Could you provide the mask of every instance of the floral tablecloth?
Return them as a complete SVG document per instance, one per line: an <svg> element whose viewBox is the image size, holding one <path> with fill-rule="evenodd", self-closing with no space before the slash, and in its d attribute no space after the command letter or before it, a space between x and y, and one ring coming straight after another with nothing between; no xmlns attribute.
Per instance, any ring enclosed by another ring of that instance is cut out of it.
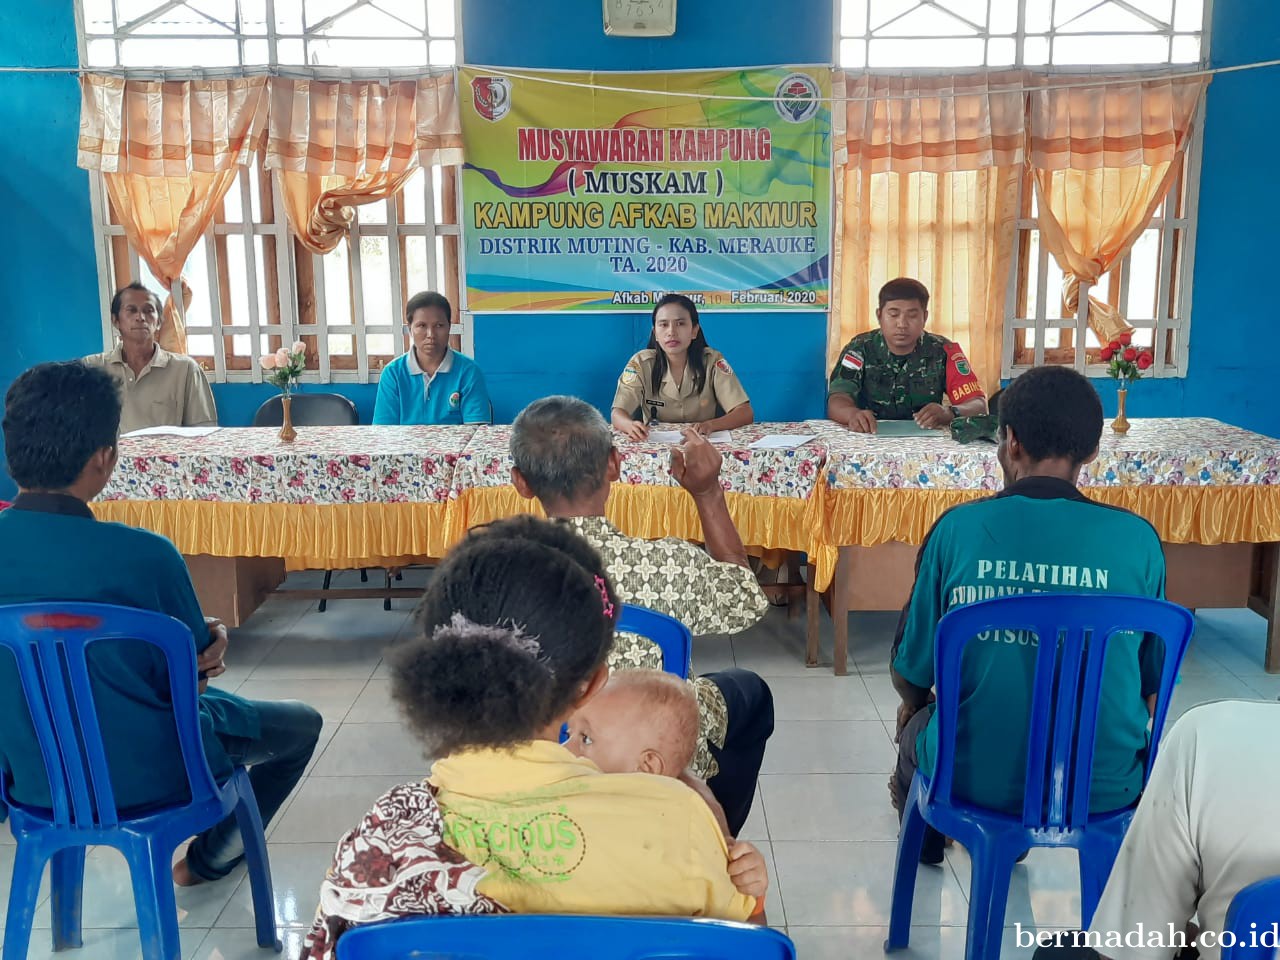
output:
<svg viewBox="0 0 1280 960"><path fill-rule="evenodd" d="M476 428L467 426L352 427L302 427L295 442L282 444L273 428L225 428L205 437L158 436L121 439L119 464L102 496L102 500L191 501L297 504L448 503L454 478L454 465Z"/></svg>
<svg viewBox="0 0 1280 960"><path fill-rule="evenodd" d="M1133 420L1129 434L1121 436L1105 427L1098 458L1082 470L1081 487L1125 487L1148 486L1195 487L1280 485L1280 441L1205 418ZM883 437L855 434L828 421L810 421L809 430L818 434L827 451L826 478L832 491L894 489L992 491L1003 485L994 443L959 444L943 433L926 437Z"/></svg>
<svg viewBox="0 0 1280 960"><path fill-rule="evenodd" d="M750 444L768 435L787 434L813 434L812 425L797 422L755 424L732 431L730 443L717 444L724 457L721 478L722 487L729 493L807 500L813 493L826 459L826 445L820 437L794 449L751 449ZM479 427L459 456L453 476L453 494L456 498L471 489L507 486L510 482L510 426ZM633 443L615 434L615 440L622 455L620 482L634 486L678 487L668 472L671 444L647 442ZM663 429L677 429L676 425L663 425Z"/></svg>

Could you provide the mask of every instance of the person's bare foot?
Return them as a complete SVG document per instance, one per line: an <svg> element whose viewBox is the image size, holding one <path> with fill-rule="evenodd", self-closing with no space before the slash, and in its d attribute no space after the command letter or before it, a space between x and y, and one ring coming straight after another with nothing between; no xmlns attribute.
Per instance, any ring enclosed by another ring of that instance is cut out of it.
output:
<svg viewBox="0 0 1280 960"><path fill-rule="evenodd" d="M205 883L204 879L194 874L190 869L185 855L182 859L175 863L172 869L173 879L176 886L183 887L191 887Z"/></svg>

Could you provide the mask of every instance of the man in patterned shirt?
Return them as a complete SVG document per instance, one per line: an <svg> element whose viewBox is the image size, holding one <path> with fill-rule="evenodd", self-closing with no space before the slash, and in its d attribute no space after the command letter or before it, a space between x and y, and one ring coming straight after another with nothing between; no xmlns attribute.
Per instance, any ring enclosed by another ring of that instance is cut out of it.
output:
<svg viewBox="0 0 1280 960"><path fill-rule="evenodd" d="M741 632L761 620L769 604L749 568L744 547L729 514L720 481L721 454L695 431L687 431L685 443L672 449L671 475L694 498L707 548L673 538L652 541L626 536L604 519L611 483L619 478L621 459L610 429L598 411L580 399L558 395L533 402L516 418L511 436L512 480L521 497L538 499L548 517L569 523L600 552L621 600L678 618L696 635ZM766 742L773 730L773 699L766 683L753 672L734 668L695 679L701 722L698 752L691 769L705 779L723 808L734 836L749 814ZM649 640L621 635L609 660L613 669L662 668L660 651Z"/></svg>
<svg viewBox="0 0 1280 960"><path fill-rule="evenodd" d="M972 417L987 413L985 394L959 345L924 330L928 315L929 292L915 279L898 278L882 286L876 316L881 329L855 336L843 350L829 378L828 417L856 432L875 433L877 420L915 420L922 428L946 429L956 417Z"/></svg>

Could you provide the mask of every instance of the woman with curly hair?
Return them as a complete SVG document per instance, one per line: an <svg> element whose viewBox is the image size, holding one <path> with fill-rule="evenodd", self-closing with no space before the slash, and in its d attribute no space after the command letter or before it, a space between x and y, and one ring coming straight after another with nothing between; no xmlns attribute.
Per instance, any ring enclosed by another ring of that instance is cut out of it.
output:
<svg viewBox="0 0 1280 960"><path fill-rule="evenodd" d="M757 899L738 892L729 874L727 845L710 807L692 789L675 779L644 774L606 774L559 743L564 721L603 687L620 603L595 551L567 526L521 516L477 530L439 565L415 615L419 636L390 655L393 697L435 761L428 780L393 788L341 842L322 889L320 909L303 957L330 958L335 938L353 924L409 915L503 911L691 916L744 920L756 911Z"/></svg>

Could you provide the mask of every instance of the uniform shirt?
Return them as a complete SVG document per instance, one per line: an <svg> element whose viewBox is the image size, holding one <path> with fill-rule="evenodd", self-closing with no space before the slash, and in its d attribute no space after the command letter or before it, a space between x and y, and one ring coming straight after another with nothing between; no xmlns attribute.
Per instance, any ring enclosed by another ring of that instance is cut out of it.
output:
<svg viewBox="0 0 1280 960"><path fill-rule="evenodd" d="M924 332L915 349L907 356L897 356L890 351L881 332L877 330L854 337L842 351L829 379L829 395L842 394L850 396L858 408L870 411L879 420L909 420L920 409L932 402L958 404L986 396L959 345L933 333Z"/></svg>
<svg viewBox="0 0 1280 960"><path fill-rule="evenodd" d="M121 346L117 345L114 350L85 357L86 364L107 369L122 387L123 399L120 430L125 433L148 427L163 426L204 426L217 424L217 414L211 390L204 373L196 362L188 356L171 353L158 346L148 364L136 376L125 360Z"/></svg>
<svg viewBox="0 0 1280 960"><path fill-rule="evenodd" d="M648 540L627 536L602 517L577 517L565 520L599 552L620 600L665 614L681 621L695 635L737 633L757 623L768 609L768 601L749 568L713 559L699 546L674 538ZM707 780L719 771L707 743L723 748L728 722L727 705L719 688L709 678L692 679L699 705L700 732L692 769L697 776ZM624 633L618 635L608 661L611 669L662 669L661 648L646 638Z"/></svg>
<svg viewBox="0 0 1280 960"><path fill-rule="evenodd" d="M0 603L9 604L55 600L105 603L162 612L190 627L198 651L211 642L184 560L169 540L150 532L119 524L96 521L85 503L70 496L21 494L12 507L0 513ZM87 653L114 796L121 809L184 801L189 796L169 698L167 666L162 653L150 644L134 641L103 641L92 645ZM46 773L12 657L0 651L0 766L9 772L13 797L21 803L48 808L51 804ZM199 698L204 748L214 777L222 781L233 769L214 731L253 739L261 734L257 712L248 701L211 689Z"/></svg>
<svg viewBox="0 0 1280 960"><path fill-rule="evenodd" d="M476 889L517 913L609 914L695 916L743 921L754 911L755 899L738 893L728 875L726 843L709 807L695 792L675 779L645 774L604 774L592 763L549 741L534 741L511 749L464 751L434 762L430 779L445 820L445 842L487 873Z"/></svg>
<svg viewBox="0 0 1280 960"><path fill-rule="evenodd" d="M474 361L449 348L434 375L428 376L419 364L414 349L410 350L388 363L380 375L373 420L376 425L489 424L492 419L491 405L482 373Z"/></svg>
<svg viewBox="0 0 1280 960"><path fill-rule="evenodd" d="M749 399L737 376L719 351L707 347L704 352L705 378L702 391L696 391L692 371L686 368L682 384L677 385L668 369L662 380L657 395L652 392L652 371L659 351L655 349L642 349L628 361L619 379L612 406L646 422L655 410L660 423L699 423L714 419L749 401Z"/></svg>
<svg viewBox="0 0 1280 960"><path fill-rule="evenodd" d="M1147 521L1125 510L1094 503L1065 481L1037 476L1017 482L994 497L953 508L937 521L920 550L915 581L901 637L896 641L892 667L909 682L925 690L934 687L935 630L943 615L954 607L999 596L1032 592L1094 592L1164 597L1165 561L1158 535ZM962 660L961 695L954 773L956 794L973 802L1005 812L1020 812L1025 779L1027 727L1035 666L1035 639L1013 631L996 631L1000 636L970 641ZM1149 716L1143 696L1154 646L1139 636L1114 636L1105 663L1093 769L1091 811L1106 812L1133 804L1141 790ZM937 739L935 715L917 739L917 759L925 775L933 771Z"/></svg>
<svg viewBox="0 0 1280 960"><path fill-rule="evenodd" d="M1103 936L1103 954L1115 960L1171 960L1175 951L1147 946L1121 946L1105 939L1112 930L1123 936L1141 925L1145 931L1182 930L1194 913L1202 930L1222 932L1230 901L1244 887L1280 872L1280 830L1274 829L1276 798L1280 796L1280 755L1274 747L1280 735L1280 703L1231 700L1194 706L1171 727L1162 743L1147 788L1130 825L1089 928ZM1198 944L1201 960L1218 960L1222 952L1216 939Z"/></svg>

